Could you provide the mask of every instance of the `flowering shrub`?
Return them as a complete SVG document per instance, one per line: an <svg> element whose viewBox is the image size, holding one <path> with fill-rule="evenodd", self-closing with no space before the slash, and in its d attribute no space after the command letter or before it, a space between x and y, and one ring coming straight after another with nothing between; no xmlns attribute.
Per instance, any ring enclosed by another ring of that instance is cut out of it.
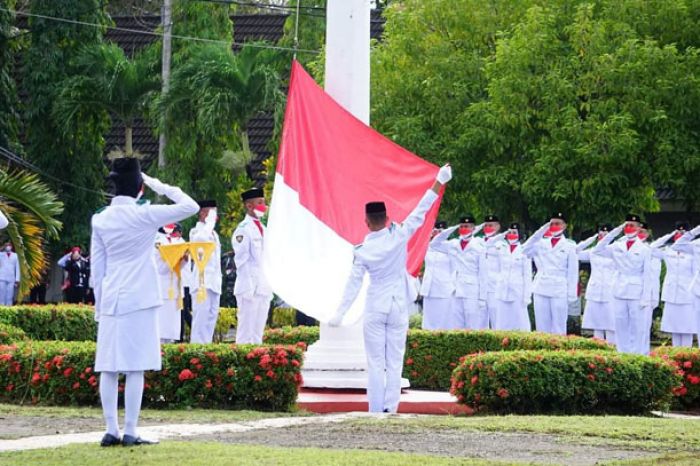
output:
<svg viewBox="0 0 700 466"><path fill-rule="evenodd" d="M302 342L307 346L316 342L320 336L320 328L318 327L297 326L293 327L289 326L278 328L266 329L264 333L263 340L264 344L291 344L295 345Z"/></svg>
<svg viewBox="0 0 700 466"><path fill-rule="evenodd" d="M642 414L654 409L666 409L673 400L673 393L681 384L681 377L674 366L659 358L608 352L582 351L518 351L475 354L464 357L455 371L451 383L451 393L457 397L459 402L479 410L498 413L611 413Z"/></svg>
<svg viewBox="0 0 700 466"><path fill-rule="evenodd" d="M410 380L412 387L419 388L446 390L450 388L450 378L461 357L468 354L482 352L496 352L522 350L569 350L574 349L608 351L613 351L612 347L600 340L571 336L563 336L533 332L499 331L439 331L409 330L405 358L403 375Z"/></svg>
<svg viewBox="0 0 700 466"><path fill-rule="evenodd" d="M675 398L674 403L676 407L683 408L700 408L700 349L694 348L684 348L660 347L651 354L657 356L667 361L678 369L679 373L682 378L682 385L678 387L674 392Z"/></svg>
<svg viewBox="0 0 700 466"><path fill-rule="evenodd" d="M289 410L295 403L301 381L302 349L296 346L262 346L214 344L210 345L174 345L163 345L163 370L146 372L144 391L144 406L157 407L199 407L231 409ZM98 404L99 400L98 387L100 376L93 371L95 342L48 342L26 342L0 346L0 401L13 403L26 402L61 405L75 404L82 405Z"/></svg>
<svg viewBox="0 0 700 466"><path fill-rule="evenodd" d="M83 305L19 305L11 307L0 307L0 323L8 324L23 330L29 338L37 340L95 341L97 324L94 320L94 307Z"/></svg>
<svg viewBox="0 0 700 466"><path fill-rule="evenodd" d="M25 340L26 336L25 332L19 328L13 326L8 324L0 323L0 344L7 344L18 341Z"/></svg>

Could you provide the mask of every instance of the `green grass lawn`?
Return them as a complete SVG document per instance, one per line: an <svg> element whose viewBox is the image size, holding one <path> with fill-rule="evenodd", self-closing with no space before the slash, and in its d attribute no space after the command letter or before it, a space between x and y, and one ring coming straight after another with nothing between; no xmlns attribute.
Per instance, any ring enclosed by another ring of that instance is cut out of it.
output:
<svg viewBox="0 0 700 466"><path fill-rule="evenodd" d="M471 417L433 416L408 419L358 419L347 421L355 425L382 425L388 428L406 432L419 432L428 429L461 429L469 431L496 432L521 432L558 435L582 443L605 443L636 448L674 450L697 450L700 458L700 419L673 419L646 417L602 416L479 416Z"/></svg>
<svg viewBox="0 0 700 466"><path fill-rule="evenodd" d="M299 416L309 416L313 414L305 411L287 412L267 412L244 410L217 410L197 409L175 410L162 410L146 409L141 412L140 420L168 423L225 423L260 420L269 418ZM102 409L95 407L62 407L40 406L22 406L7 404L0 404L0 416L36 416L52 418L102 419ZM123 410L120 410L120 419L123 418Z"/></svg>
<svg viewBox="0 0 700 466"><path fill-rule="evenodd" d="M278 448L261 445L235 445L215 443L169 442L159 445L126 449L122 447L102 448L96 445L75 445L54 449L35 450L7 453L0 453L0 464L24 466L30 464L72 465L83 464L93 465L110 464L168 465L176 464L191 465L269 465L304 466L316 464L329 465L367 465L378 466L399 464L403 466L446 465L491 466L513 464L500 462L446 458L400 453L348 450L331 450L304 448Z"/></svg>

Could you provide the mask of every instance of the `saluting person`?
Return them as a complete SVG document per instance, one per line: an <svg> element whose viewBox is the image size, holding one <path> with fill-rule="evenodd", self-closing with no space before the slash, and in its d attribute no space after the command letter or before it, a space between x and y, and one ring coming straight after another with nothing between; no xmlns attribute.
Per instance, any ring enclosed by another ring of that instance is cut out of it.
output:
<svg viewBox="0 0 700 466"><path fill-rule="evenodd" d="M362 244L355 249L352 271L340 304L334 316L328 323L333 326L340 325L345 314L350 308L360 291L365 273L369 273L370 279L366 300L363 323L364 340L368 366L368 384L367 393L370 412L396 412L399 404L403 362L408 326L408 315L413 293L409 285L408 273L406 269L408 241L423 223L427 213L437 199L440 188L451 179L451 168L447 165L440 169L433 187L427 191L419 203L402 224L392 223L387 226L387 214L384 202L373 202L366 205L366 223L370 231Z"/></svg>
<svg viewBox="0 0 700 466"><path fill-rule="evenodd" d="M497 308L495 321L497 330L512 330L531 331L531 325L528 310L532 297L532 260L524 254L521 242L521 228L519 223L514 222L510 224L508 229L503 235L508 246L502 249L498 257L500 273L496 289Z"/></svg>
<svg viewBox="0 0 700 466"><path fill-rule="evenodd" d="M604 339L609 343L615 344L615 321L612 306L612 292L614 284L615 267L612 259L590 248L596 241L600 241L612 231L612 226L607 224L597 226L597 233L588 238L577 245L578 256L580 261L590 263L591 272L586 289L585 295L586 301L582 322L582 328L593 330L595 338Z"/></svg>
<svg viewBox="0 0 700 466"><path fill-rule="evenodd" d="M481 285L485 287L486 295L485 300L480 304L485 305L490 328L497 328L496 316L498 304L498 299L496 295L497 289L497 285L501 273L499 256L508 248L500 233L501 227L499 218L493 214L485 215L484 222L479 228L483 228L484 235L483 239L485 248L485 257L486 273L484 277L485 282Z"/></svg>
<svg viewBox="0 0 700 466"><path fill-rule="evenodd" d="M639 352L645 354L649 352L651 348L651 331L653 319L653 311L661 305L661 278L662 260L652 254L650 261L651 267L651 275L650 279L651 285L651 295L650 304L643 308L644 320L643 326L644 330L640 346ZM637 236L645 245L649 246L651 241L650 231L647 223L642 220L640 229Z"/></svg>
<svg viewBox="0 0 700 466"><path fill-rule="evenodd" d="M689 319L688 325L693 333L697 333L698 343L700 347L700 238L695 239L700 233L700 225L684 233L674 244L672 248L686 252L693 255L696 266L695 272L690 284L690 289L693 296L693 306L694 316Z"/></svg>
<svg viewBox="0 0 700 466"><path fill-rule="evenodd" d="M231 241L234 252L234 259L236 267L236 279L234 288L238 309L236 335L236 344L261 344L272 297L272 290L267 280L262 266L263 254L263 242L266 229L261 220L267 211L263 190L256 188L245 191L241 196L246 212L246 216L233 233Z"/></svg>
<svg viewBox="0 0 700 466"><path fill-rule="evenodd" d="M536 329L539 331L565 335L569 304L578 300L578 278L579 268L576 244L564 236L567 227L565 214L558 212L523 244L523 251L527 256L536 261L537 269L533 285L533 295ZM549 238L544 237L546 233L550 234Z"/></svg>
<svg viewBox="0 0 700 466"><path fill-rule="evenodd" d="M215 230L216 223L218 219L217 212L217 203L213 200L199 201L199 218L197 224L189 233L190 242L214 243L214 251L205 265L203 281L201 276L201 272L198 267L194 267L194 291L191 290L193 314L191 332L191 343L212 343L219 312L222 285L221 262L221 247L219 237ZM204 299L200 299L203 293Z"/></svg>
<svg viewBox="0 0 700 466"><path fill-rule="evenodd" d="M432 240L447 228L447 223L443 221L437 221L433 230L431 241L425 259L425 268L420 290L420 294L423 298L423 309L422 328L428 330L438 330L450 328L450 309L454 285L451 262L449 255L434 248Z"/></svg>
<svg viewBox="0 0 700 466"><path fill-rule="evenodd" d="M157 309L163 303L153 251L157 230L162 225L184 219L197 212L197 203L179 189L142 174L138 160L133 158L121 158L114 161L110 176L116 187L116 195L107 207L92 217L91 257L93 286L95 297L95 315L98 325L95 371L100 373L100 394L107 430L101 442L104 447L121 444L130 446L154 443L138 437L137 428L144 385L144 370L161 370L161 360ZM117 412L119 372L127 375L124 390L125 418L124 436L121 440ZM173 201L173 205L138 205L137 200L143 192L144 183L156 193Z"/></svg>

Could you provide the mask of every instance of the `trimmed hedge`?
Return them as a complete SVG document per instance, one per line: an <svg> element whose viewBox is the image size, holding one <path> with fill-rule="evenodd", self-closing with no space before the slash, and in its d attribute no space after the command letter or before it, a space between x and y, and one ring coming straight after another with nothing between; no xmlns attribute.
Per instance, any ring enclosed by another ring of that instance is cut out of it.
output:
<svg viewBox="0 0 700 466"><path fill-rule="evenodd" d="M228 409L252 409L278 411L290 410L295 404L302 378L300 373L303 357L301 348L294 346L262 346L214 344L210 345L173 345L162 345L163 371L146 371L144 406L155 407L198 407ZM92 342L27 342L0 346L0 401L10 403L26 402L59 405L95 405L99 403L98 376L93 371L96 344Z"/></svg>
<svg viewBox="0 0 700 466"><path fill-rule="evenodd" d="M660 347L651 354L657 356L667 361L679 370L679 374L682 378L682 384L674 391L675 399L674 405L679 408L687 409L692 408L700 408L700 349L696 348L675 347Z"/></svg>
<svg viewBox="0 0 700 466"><path fill-rule="evenodd" d="M655 409L667 409L673 400L674 392L681 385L681 378L674 366L659 358L608 352L578 351L514 351L470 355L463 358L453 375L451 393L457 397L459 402L478 410L496 413L546 413L581 414L604 413L643 414Z"/></svg>
<svg viewBox="0 0 700 466"><path fill-rule="evenodd" d="M408 334L403 376L409 379L413 388L448 390L450 386L450 378L461 357L467 354L481 352L527 350L583 350L614 351L613 347L601 340L570 336L563 336L533 332L484 331L431 331L410 329ZM319 327L285 327L278 329L269 329L265 331L264 342L270 344L295 344L303 342L309 345L317 341L319 337Z"/></svg>
<svg viewBox="0 0 700 466"><path fill-rule="evenodd" d="M7 344L15 342L25 340L26 336L25 332L19 328L13 326L8 324L0 323L0 345Z"/></svg>

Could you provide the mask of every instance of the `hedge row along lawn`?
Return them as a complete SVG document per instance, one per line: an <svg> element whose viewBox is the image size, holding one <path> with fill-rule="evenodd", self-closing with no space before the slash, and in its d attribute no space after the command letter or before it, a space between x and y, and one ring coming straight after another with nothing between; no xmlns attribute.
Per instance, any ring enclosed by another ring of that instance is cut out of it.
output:
<svg viewBox="0 0 700 466"><path fill-rule="evenodd" d="M682 378L682 382L675 392L677 404L675 405L680 408L700 408L700 349L696 348L683 348L661 347L653 352L651 356L657 356L667 361L677 368L679 376Z"/></svg>
<svg viewBox="0 0 700 466"><path fill-rule="evenodd" d="M170 345L162 346L163 369L159 371L146 371L144 407L188 407L230 409L251 409L273 411L288 411L294 407L302 380L301 371L303 352L299 346L264 346L215 344L207 345ZM61 405L94 405L99 402L98 375L93 372L95 342L36 342L27 341L10 345L0 345L0 401L10 403L23 403Z"/></svg>
<svg viewBox="0 0 700 466"><path fill-rule="evenodd" d="M585 414L601 413L644 414L655 409L665 410L669 407L682 382L678 369L664 359L626 354L571 350L567 351L519 351L476 354L464 357L453 375L451 393L457 397L458 401L482 412L499 413L540 413Z"/></svg>

